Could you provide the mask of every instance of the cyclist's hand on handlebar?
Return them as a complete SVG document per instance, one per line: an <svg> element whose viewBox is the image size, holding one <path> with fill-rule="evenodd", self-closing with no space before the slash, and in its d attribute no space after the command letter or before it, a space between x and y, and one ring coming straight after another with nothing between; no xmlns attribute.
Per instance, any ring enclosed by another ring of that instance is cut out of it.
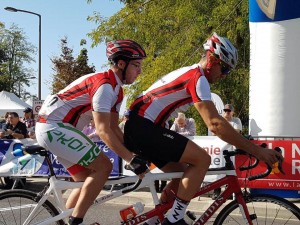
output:
<svg viewBox="0 0 300 225"><path fill-rule="evenodd" d="M269 165L271 168L273 164L279 161L283 161L283 157L280 152L276 151L272 149L270 149L259 147L262 149L259 151L259 155L256 156L258 159L263 161Z"/></svg>
<svg viewBox="0 0 300 225"><path fill-rule="evenodd" d="M149 171L148 166L147 167L148 162L142 158L136 155L131 159L130 163L125 165L125 169L130 170L135 173L135 174L139 176L139 177L141 180L148 171Z"/></svg>

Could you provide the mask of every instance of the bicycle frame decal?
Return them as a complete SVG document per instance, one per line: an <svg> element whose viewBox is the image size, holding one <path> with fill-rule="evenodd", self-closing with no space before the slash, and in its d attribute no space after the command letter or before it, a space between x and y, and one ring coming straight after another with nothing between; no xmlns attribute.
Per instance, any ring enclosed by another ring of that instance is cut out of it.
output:
<svg viewBox="0 0 300 225"><path fill-rule="evenodd" d="M244 201L241 190L238 184L238 181L236 176L226 176L226 177L207 185L201 188L200 189L196 194L196 196L200 196L208 192L224 185L227 185L227 187L223 193L219 196L217 198L207 209L202 215L194 224L195 225L204 225L215 213L226 200L233 194L237 194L237 199L238 201L241 205L244 212L244 217L246 224L250 224L249 223L246 218L249 218L249 221L251 221L250 218L245 201Z"/></svg>

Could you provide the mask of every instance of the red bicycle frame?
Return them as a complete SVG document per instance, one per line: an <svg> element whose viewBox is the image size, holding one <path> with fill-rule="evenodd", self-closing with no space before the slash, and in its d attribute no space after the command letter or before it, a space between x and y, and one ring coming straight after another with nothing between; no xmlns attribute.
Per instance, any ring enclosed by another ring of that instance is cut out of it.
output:
<svg viewBox="0 0 300 225"><path fill-rule="evenodd" d="M228 199L234 194L237 201L239 205L246 224L253 225L252 221L250 217L248 209L245 201L236 175L227 175L220 179L202 187L199 190L194 196L193 198L198 197L208 192L221 187L227 184L227 187L224 192L219 195L216 200L212 203L202 215L194 224L197 225L204 225L211 217L220 207ZM156 205L154 209L137 216L131 220L121 223L124 225L132 225L139 224L155 216L158 216L161 222L163 220L165 212L171 208L173 204L173 201L165 204L160 204Z"/></svg>

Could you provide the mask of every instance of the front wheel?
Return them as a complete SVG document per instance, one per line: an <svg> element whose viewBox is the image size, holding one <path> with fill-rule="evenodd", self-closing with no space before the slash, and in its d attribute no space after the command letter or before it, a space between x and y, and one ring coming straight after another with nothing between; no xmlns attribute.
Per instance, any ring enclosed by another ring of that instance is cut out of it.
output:
<svg viewBox="0 0 300 225"><path fill-rule="evenodd" d="M11 190L0 192L0 224L7 225L22 225L33 209L37 203L36 198L37 194L33 192L25 190L21 190L15 189L16 190ZM42 222L48 218L58 215L59 213L55 207L49 201L45 201L43 205L39 208L35 215L33 215L32 219L29 223L29 225L38 224ZM58 221L50 225L63 225L66 224L62 221Z"/></svg>
<svg viewBox="0 0 300 225"><path fill-rule="evenodd" d="M262 194L260 195L248 195L245 199L249 213L253 218L252 223L256 225L271 225L276 224L295 225L299 224L300 218L300 209L294 204L282 198L275 196ZM240 224L247 224L243 219L238 203L235 201L233 201L225 207L219 214L215 220L214 225L231 224L229 225Z"/></svg>

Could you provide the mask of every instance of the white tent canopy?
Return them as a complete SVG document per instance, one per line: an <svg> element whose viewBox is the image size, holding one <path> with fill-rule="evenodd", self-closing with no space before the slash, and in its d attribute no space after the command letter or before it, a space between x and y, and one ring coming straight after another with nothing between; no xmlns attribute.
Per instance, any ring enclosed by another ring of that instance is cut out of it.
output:
<svg viewBox="0 0 300 225"><path fill-rule="evenodd" d="M7 112L14 112L18 113L21 118L23 116L23 112L26 107L30 107L31 109L31 106L26 103L19 98L14 94L9 92L3 91L1 91L0 94L0 103L1 101L0 108L0 116L3 117L6 113Z"/></svg>

